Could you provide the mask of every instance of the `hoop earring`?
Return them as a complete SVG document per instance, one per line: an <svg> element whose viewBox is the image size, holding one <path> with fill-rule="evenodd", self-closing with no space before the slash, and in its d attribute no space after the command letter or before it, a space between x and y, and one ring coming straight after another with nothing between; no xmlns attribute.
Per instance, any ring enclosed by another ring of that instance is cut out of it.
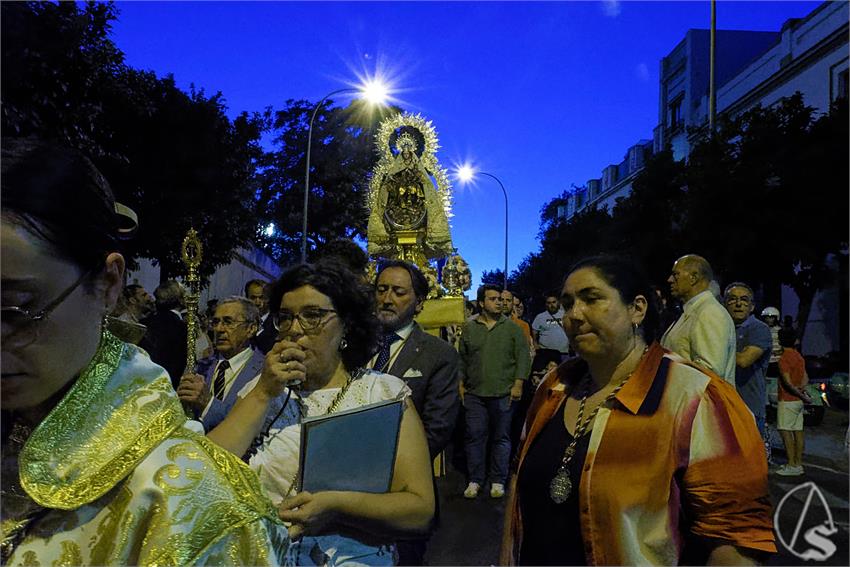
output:
<svg viewBox="0 0 850 567"><path fill-rule="evenodd" d="M347 348L348 344L346 339L344 338L340 341L339 345L339 349L340 351L344 351Z"/></svg>

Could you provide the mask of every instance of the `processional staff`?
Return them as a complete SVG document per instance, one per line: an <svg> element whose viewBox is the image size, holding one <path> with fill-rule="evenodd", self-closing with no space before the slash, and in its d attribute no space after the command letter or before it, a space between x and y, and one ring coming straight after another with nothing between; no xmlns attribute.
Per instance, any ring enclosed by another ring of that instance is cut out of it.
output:
<svg viewBox="0 0 850 567"><path fill-rule="evenodd" d="M182 243L181 256L183 262L187 268L187 275L185 279L188 289L185 298L187 330L187 348L185 373L194 373L196 364L196 341L198 334L198 318L199 286L200 278L198 272L202 257L202 245L194 228L190 228ZM194 413L189 405L184 402L184 409L189 419L194 419Z"/></svg>

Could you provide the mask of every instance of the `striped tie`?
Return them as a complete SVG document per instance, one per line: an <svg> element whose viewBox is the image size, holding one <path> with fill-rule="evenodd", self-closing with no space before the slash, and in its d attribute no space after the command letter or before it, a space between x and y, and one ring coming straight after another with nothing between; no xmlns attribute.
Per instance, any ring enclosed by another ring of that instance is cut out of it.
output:
<svg viewBox="0 0 850 567"><path fill-rule="evenodd" d="M225 387L225 372L231 366L227 360L222 360L217 368L213 386L213 393L215 398L219 400L223 400Z"/></svg>

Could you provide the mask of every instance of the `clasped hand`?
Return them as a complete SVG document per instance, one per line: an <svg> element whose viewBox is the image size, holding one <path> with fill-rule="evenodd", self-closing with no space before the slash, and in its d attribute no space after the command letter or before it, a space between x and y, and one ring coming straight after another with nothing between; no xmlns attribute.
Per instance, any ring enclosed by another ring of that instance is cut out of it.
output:
<svg viewBox="0 0 850 567"><path fill-rule="evenodd" d="M283 391L284 387L298 385L306 380L306 367L304 363L306 355L304 351L296 342L281 340L275 344L267 354L261 375L259 385L270 398L277 397Z"/></svg>
<svg viewBox="0 0 850 567"><path fill-rule="evenodd" d="M202 375L191 373L187 373L182 376L176 392L180 400L189 404L199 411L204 409L209 402L211 395L209 388Z"/></svg>
<svg viewBox="0 0 850 567"><path fill-rule="evenodd" d="M302 492L281 502L278 508L278 514L280 519L291 524L289 528L289 535L292 540L297 540L304 536L318 535L326 532L329 527L336 519L336 501L337 497L334 492L322 492L316 493Z"/></svg>

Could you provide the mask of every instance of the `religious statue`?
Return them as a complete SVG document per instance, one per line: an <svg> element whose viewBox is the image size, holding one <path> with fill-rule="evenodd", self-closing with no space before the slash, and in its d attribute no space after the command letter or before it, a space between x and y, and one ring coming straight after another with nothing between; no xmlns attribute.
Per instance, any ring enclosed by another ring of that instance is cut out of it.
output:
<svg viewBox="0 0 850 567"><path fill-rule="evenodd" d="M382 153L370 184L368 204L370 212L367 231L368 251L371 256L400 259L413 262L423 269L429 259L441 258L451 254L453 249L448 223L450 204L450 189L446 173L437 162L435 154L438 145L433 127L419 115L401 114L381 122L378 134L378 149Z"/></svg>

